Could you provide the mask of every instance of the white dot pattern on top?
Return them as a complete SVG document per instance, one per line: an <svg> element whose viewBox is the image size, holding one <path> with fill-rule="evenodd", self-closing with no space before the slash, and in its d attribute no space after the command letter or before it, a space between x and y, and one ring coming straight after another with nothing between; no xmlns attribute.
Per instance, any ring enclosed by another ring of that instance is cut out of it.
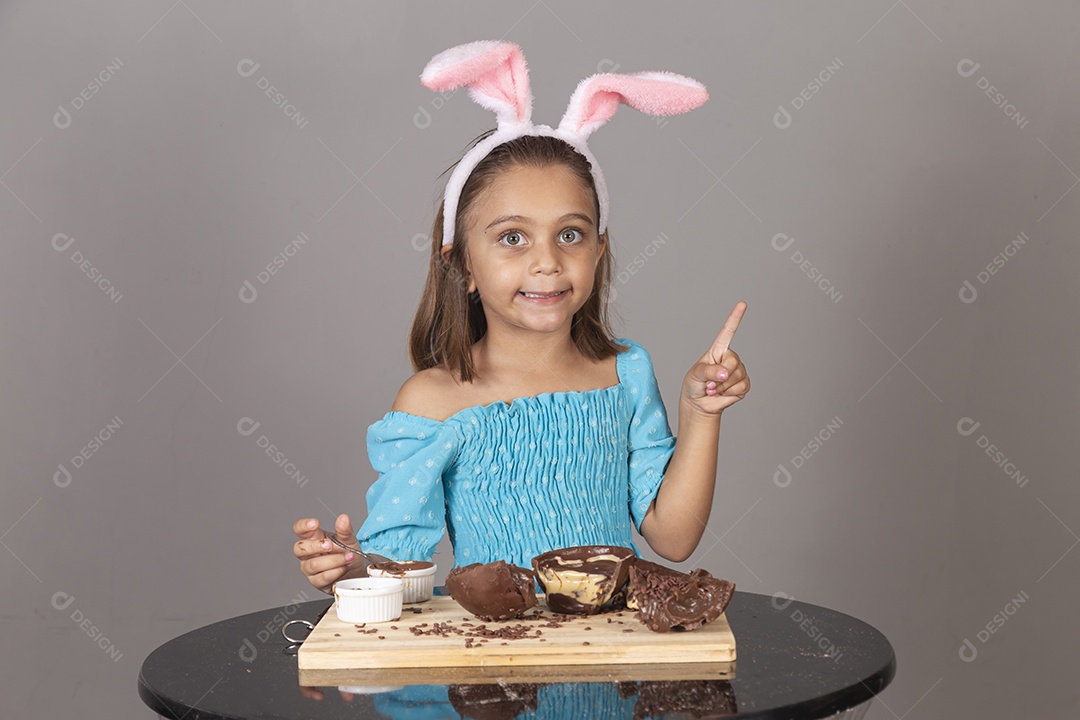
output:
<svg viewBox="0 0 1080 720"><path fill-rule="evenodd" d="M368 514L357 535L363 549L399 560L429 560L445 531L449 533L457 565L501 559L529 568L532 556L553 548L590 544L606 544L633 547L631 525L638 528L657 492L675 448L649 354L641 345L625 338L615 339L630 348L617 356L618 385L590 390L548 393L469 407L442 421L393 410L367 429L368 456L379 476L366 494Z"/></svg>

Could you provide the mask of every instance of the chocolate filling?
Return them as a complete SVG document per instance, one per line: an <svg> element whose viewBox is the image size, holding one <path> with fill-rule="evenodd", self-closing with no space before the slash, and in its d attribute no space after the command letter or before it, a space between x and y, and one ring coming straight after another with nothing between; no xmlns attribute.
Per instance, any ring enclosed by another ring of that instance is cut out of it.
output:
<svg viewBox="0 0 1080 720"><path fill-rule="evenodd" d="M400 562L391 560L384 561L371 566L382 571L389 575L402 576L405 572L424 569L432 567L433 563L425 561L404 561Z"/></svg>
<svg viewBox="0 0 1080 720"><path fill-rule="evenodd" d="M735 585L728 581L716 578L703 569L697 568L686 574L645 560L636 560L630 568L629 575L628 606L638 608L636 616L654 632L667 632L672 629L691 630L698 628L718 618L732 597Z"/></svg>
<svg viewBox="0 0 1080 720"><path fill-rule="evenodd" d="M445 582L452 598L467 611L484 620L503 620L520 617L537 603L533 575L529 570L500 560L485 564L477 563L452 569L448 574Z"/></svg>
<svg viewBox="0 0 1080 720"><path fill-rule="evenodd" d="M616 546L575 546L546 552L532 558L532 565L538 581L544 588L548 607L555 612L573 614L594 614L613 600L620 602L622 598L619 592L627 581L629 564L635 556L634 551L630 548Z"/></svg>

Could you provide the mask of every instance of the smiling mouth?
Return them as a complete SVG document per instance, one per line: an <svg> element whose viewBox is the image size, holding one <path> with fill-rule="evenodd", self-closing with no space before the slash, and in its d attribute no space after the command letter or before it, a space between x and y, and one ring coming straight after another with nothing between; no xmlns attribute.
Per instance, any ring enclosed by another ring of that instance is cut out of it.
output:
<svg viewBox="0 0 1080 720"><path fill-rule="evenodd" d="M519 294L529 298L549 298L559 296L569 291L566 290L550 293L534 293L522 291L519 291Z"/></svg>

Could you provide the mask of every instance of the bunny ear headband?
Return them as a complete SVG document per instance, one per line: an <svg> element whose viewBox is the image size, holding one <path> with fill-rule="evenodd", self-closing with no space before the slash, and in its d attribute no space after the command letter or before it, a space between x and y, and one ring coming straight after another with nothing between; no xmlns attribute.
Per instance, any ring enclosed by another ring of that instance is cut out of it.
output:
<svg viewBox="0 0 1080 720"><path fill-rule="evenodd" d="M437 93L465 86L476 103L496 113L497 130L468 151L457 164L448 181L444 195L443 246L453 242L459 195L472 170L495 147L510 140L528 135L557 137L568 143L589 161L600 206L599 233L606 232L609 204L606 185L600 167L586 143L588 137L614 115L621 102L650 115L673 115L687 112L701 106L709 96L703 84L691 78L666 71L639 72L632 74L603 73L591 75L579 83L557 128L531 123L532 100L526 63L521 49L514 43L495 41L475 41L450 48L434 56L420 75L422 84Z"/></svg>

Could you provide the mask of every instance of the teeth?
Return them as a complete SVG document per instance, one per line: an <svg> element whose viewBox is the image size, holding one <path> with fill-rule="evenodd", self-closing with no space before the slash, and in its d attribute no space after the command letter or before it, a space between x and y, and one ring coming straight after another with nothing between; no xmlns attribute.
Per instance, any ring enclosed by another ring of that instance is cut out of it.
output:
<svg viewBox="0 0 1080 720"><path fill-rule="evenodd" d="M563 294L564 291L559 291L559 292L547 294L541 294L525 292L521 293L524 295L531 298L545 298L552 297Z"/></svg>

